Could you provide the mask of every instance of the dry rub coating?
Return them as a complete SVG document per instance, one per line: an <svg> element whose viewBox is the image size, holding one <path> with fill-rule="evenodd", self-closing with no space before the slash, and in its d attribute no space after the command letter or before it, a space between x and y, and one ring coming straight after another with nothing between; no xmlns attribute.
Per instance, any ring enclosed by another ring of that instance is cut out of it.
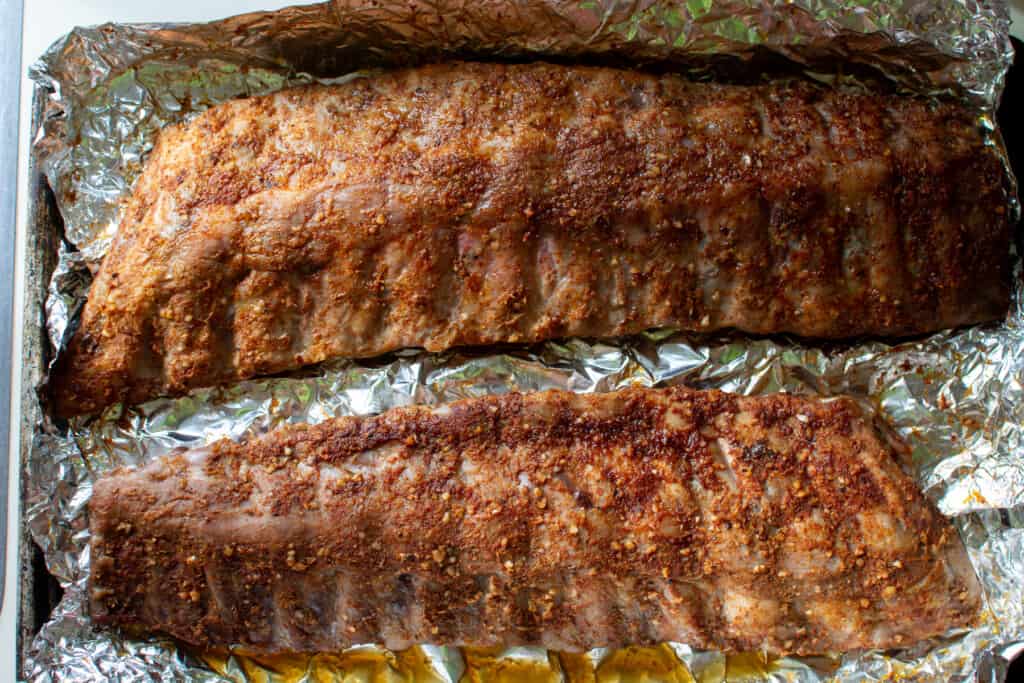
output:
<svg viewBox="0 0 1024 683"><path fill-rule="evenodd" d="M704 331L724 328L834 338L861 335L908 335L1000 317L1008 305L1009 232L1002 166L969 111L955 105L882 94L854 94L795 82L746 87L691 83L679 78L600 68L456 63L393 72L336 86L300 88L217 106L188 123L164 131L123 212L121 228L91 290L79 329L61 362L54 392L58 412L68 415L285 370L336 357L367 357L407 346L439 350L462 345L529 342L567 336L610 337L662 326Z"/></svg>
<svg viewBox="0 0 1024 683"><path fill-rule="evenodd" d="M92 537L91 607L97 623L166 633L202 646L238 645L255 652L334 650L356 643L378 642L397 650L421 642L482 646L534 644L561 651L675 640L704 648L805 653L902 646L971 622L979 608L979 588L958 535L899 466L905 447L889 439L849 400L826 401L782 395L750 398L678 388L664 390L634 389L599 396L555 392L470 399L438 408L399 408L375 417L338 419L315 426L289 426L242 445L227 441L157 461L138 471L118 471L97 481L90 506Z"/></svg>

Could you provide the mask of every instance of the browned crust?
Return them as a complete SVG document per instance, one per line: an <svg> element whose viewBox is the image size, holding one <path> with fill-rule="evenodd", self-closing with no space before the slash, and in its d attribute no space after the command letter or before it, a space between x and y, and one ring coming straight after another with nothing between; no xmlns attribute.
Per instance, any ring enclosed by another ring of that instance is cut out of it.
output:
<svg viewBox="0 0 1024 683"><path fill-rule="evenodd" d="M289 426L246 444L222 441L205 450L169 457L138 471L121 471L97 480L90 506L92 538L91 606L97 623L164 632L202 646L238 645L255 652L334 650L359 642L381 642L394 649L422 642L469 645L536 644L563 650L669 641L730 651L762 648L781 653L814 653L903 646L969 623L979 608L979 588L958 535L896 463L903 446L881 435L853 402L777 395L753 398L678 389L633 389L599 396L552 392L467 399L440 411L421 407L395 409L377 417L337 419L317 426Z"/></svg>
<svg viewBox="0 0 1024 683"><path fill-rule="evenodd" d="M801 83L732 86L689 83L678 77L596 68L455 63L398 71L337 86L301 88L218 106L189 123L164 131L123 213L119 235L93 286L79 328L57 368L53 393L58 413L68 415L285 370L335 357L368 357L406 346L439 350L462 345L530 342L564 336L610 337L662 326L704 331L724 328L831 338L913 334L998 318L1008 307L1009 234L1002 167L968 109L893 95L845 93Z"/></svg>

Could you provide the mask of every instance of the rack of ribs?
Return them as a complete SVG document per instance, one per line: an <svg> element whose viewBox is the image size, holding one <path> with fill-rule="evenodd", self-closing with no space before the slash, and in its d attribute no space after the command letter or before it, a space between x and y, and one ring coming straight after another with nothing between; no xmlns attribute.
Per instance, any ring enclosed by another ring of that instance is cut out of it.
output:
<svg viewBox="0 0 1024 683"><path fill-rule="evenodd" d="M715 391L638 388L591 396L555 391L474 398L438 407L401 407L373 417L343 417L320 424L287 426L245 443L222 441L98 479L90 505L92 539L91 610L96 623L167 634L201 646L235 646L251 652L331 651L373 641L397 650L421 642L479 646L531 644L562 651L671 641L728 651L759 649L780 653L817 653L903 646L972 622L980 606L980 589L958 534L902 469L907 447L874 422L851 400L772 395L746 398Z"/></svg>
<svg viewBox="0 0 1024 683"><path fill-rule="evenodd" d="M336 357L370 357L408 346L440 351L457 346L522 343L572 336L607 338L664 326L697 332L725 329L825 338L910 335L999 318L1009 301L1009 223L1003 167L972 113L958 105L885 94L863 94L790 81L750 86L690 83L677 76L585 67L451 63L380 74L339 85L303 87L221 105L163 132L123 210L119 233L92 286L77 332L59 361L52 393L58 413L66 416L292 369Z"/></svg>

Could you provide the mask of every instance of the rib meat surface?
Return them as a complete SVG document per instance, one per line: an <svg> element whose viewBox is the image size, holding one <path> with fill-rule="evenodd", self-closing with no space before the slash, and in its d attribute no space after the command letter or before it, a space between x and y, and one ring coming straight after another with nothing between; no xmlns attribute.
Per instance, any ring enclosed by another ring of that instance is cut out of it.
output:
<svg viewBox="0 0 1024 683"><path fill-rule="evenodd" d="M971 112L956 105L883 94L857 94L799 83L735 86L690 83L676 76L582 67L453 63L392 72L333 86L312 86L226 103L162 134L124 210L118 236L93 285L79 329L61 361L54 393L58 411L66 415L295 368L334 357L369 357L407 346L439 351L453 346L531 342L565 336L611 337L663 326L702 331L726 328L827 338L914 334L1001 317L1008 307L1009 231L1003 169Z"/></svg>
<svg viewBox="0 0 1024 683"><path fill-rule="evenodd" d="M97 623L168 634L201 646L237 646L252 652L323 651L374 641L396 650L421 642L480 646L530 644L561 650L673 641L729 651L763 648L776 653L815 653L904 646L971 622L979 609L979 588L959 537L899 465L906 448L873 425L853 402L777 395L752 398L675 388L586 395L558 392L476 398L440 407L398 408L376 417L336 419L316 426L289 426L244 444L225 441L98 479L90 505L92 540L91 607Z"/></svg>

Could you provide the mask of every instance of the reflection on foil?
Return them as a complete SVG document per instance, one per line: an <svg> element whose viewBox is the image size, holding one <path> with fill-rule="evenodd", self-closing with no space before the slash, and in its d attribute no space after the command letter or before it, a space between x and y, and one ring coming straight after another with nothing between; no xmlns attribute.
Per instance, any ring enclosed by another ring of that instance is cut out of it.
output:
<svg viewBox="0 0 1024 683"><path fill-rule="evenodd" d="M407 351L370 362L335 361L285 377L256 380L77 419L63 432L47 418L37 434L27 472L26 522L66 595L34 641L25 674L32 680L363 681L751 681L1000 680L1006 656L1024 641L1024 315L1019 271L1014 306L1005 322L893 345L876 342L824 349L796 342L720 335L707 337L658 332L615 343L572 340L514 351L432 354ZM919 482L958 526L987 595L979 625L902 651L854 653L832 657L768 659L756 653L728 656L676 644L565 655L528 647L497 651L422 646L398 653L367 645L338 653L269 657L195 651L163 638L137 638L93 629L88 619L85 589L89 570L87 504L94 477L116 466L140 464L176 448L195 446L220 438L242 439L289 422L319 422L338 415L375 413L400 404L442 402L490 393L557 388L588 392L673 382L752 395L779 391L853 395L876 411L910 443ZM800 0L574 1L340 0L332 3L250 15L204 25L107 26L77 30L49 50L32 74L51 94L35 148L57 197L69 241L51 281L28 284L48 288L46 331L58 350L87 292L90 275L116 230L118 207L160 128L224 100L447 54L655 62L696 75L736 75L735 67L770 66L782 59L818 79L867 80L917 92L970 99L978 104L981 124L988 126L1011 56L1005 7L971 0Z"/></svg>

